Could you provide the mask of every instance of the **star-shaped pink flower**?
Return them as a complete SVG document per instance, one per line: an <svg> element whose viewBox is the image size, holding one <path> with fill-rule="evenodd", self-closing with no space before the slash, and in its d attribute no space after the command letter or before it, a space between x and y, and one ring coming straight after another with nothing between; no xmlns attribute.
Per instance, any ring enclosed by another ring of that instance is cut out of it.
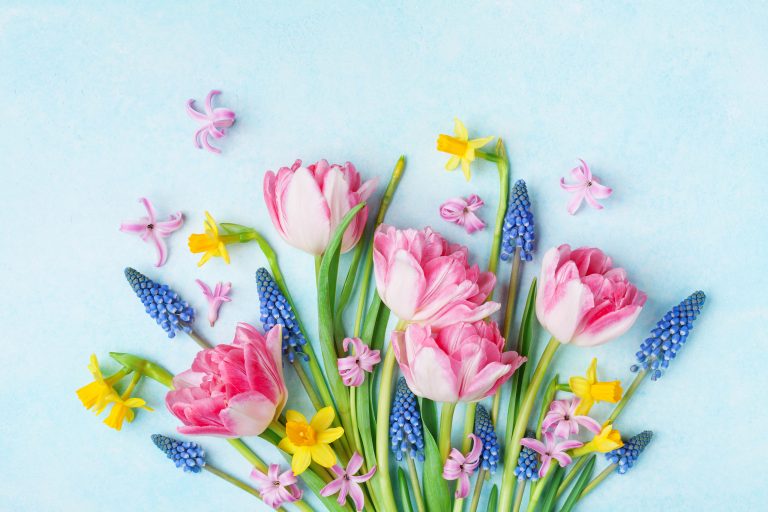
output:
<svg viewBox="0 0 768 512"><path fill-rule="evenodd" d="M205 101L205 109L204 113L198 111L193 107L194 103L193 99L188 100L187 105L187 113L194 119L202 123L202 125L194 134L194 145L200 149L204 148L211 152L217 153L221 153L221 150L210 145L208 138L209 136L217 139L222 139L226 134L226 128L230 127L234 124L236 115L234 111L224 108L212 108L212 97L221 93L219 90L212 90L207 95Z"/></svg>
<svg viewBox="0 0 768 512"><path fill-rule="evenodd" d="M543 478L549 470L552 459L555 459L561 467L565 467L572 463L572 458L565 452L568 450L581 447L583 443L573 440L555 441L555 435L551 432L543 432L544 442L531 438L525 438L521 440L521 445L539 453L541 465L539 471L539 477Z"/></svg>
<svg viewBox="0 0 768 512"><path fill-rule="evenodd" d="M339 495L337 501L340 505L344 505L349 494L358 512L362 511L364 507L364 495L360 484L365 482L372 478L376 471L376 466L374 465L369 472L359 476L355 476L362 466L363 462L363 457L355 451L350 459L346 470L338 464L332 466L331 471L338 477L321 489L320 494L325 497L338 493Z"/></svg>
<svg viewBox="0 0 768 512"><path fill-rule="evenodd" d="M446 480L459 480L455 493L455 497L459 499L467 497L470 489L470 477L478 467L482 450L482 441L474 434L467 435L472 441L472 448L465 457L457 448L452 448L445 463L442 476Z"/></svg>
<svg viewBox="0 0 768 512"><path fill-rule="evenodd" d="M155 245L158 255L157 267L163 266L167 259L167 250L164 239L183 226L183 216L181 212L177 212L173 214L165 221L158 221L153 205L148 199L143 197L138 200L145 206L148 216L142 217L135 221L124 221L120 227L120 231L138 235L144 241Z"/></svg>
<svg viewBox="0 0 768 512"><path fill-rule="evenodd" d="M554 426L554 432L555 436L565 439L579 432L579 424L596 434L600 433L602 427L597 421L586 415L576 415L575 412L580 401L579 397L568 400L556 400L551 402L549 411L542 422L542 430L548 430Z"/></svg>
<svg viewBox="0 0 768 512"><path fill-rule="evenodd" d="M580 159L581 165L572 169L571 172L572 177L576 180L576 184L565 184L565 178L561 178L560 183L562 189L574 194L568 204L568 210L569 214L574 215L581 205L584 200L592 207L599 210L605 208L596 200L609 197L612 193L612 189L601 184L597 177L593 176L586 162Z"/></svg>
<svg viewBox="0 0 768 512"><path fill-rule="evenodd" d="M201 289L208 303L208 318L210 326L212 327L218 318L218 313L221 306L224 302L230 302L231 298L227 296L231 288L231 283L227 282L227 283L218 282L212 292L211 288L208 285L199 279L194 280Z"/></svg>
<svg viewBox="0 0 768 512"><path fill-rule="evenodd" d="M471 234L484 228L486 224L473 212L484 206L484 202L477 194L472 194L466 199L459 197L449 199L442 204L439 211L441 218L447 221L464 227L467 233Z"/></svg>
<svg viewBox="0 0 768 512"><path fill-rule="evenodd" d="M375 365L381 362L380 350L372 350L359 338L344 338L343 343L344 351L348 351L350 343L354 348L354 355L337 359L337 365L339 373L342 378L343 382L346 386L357 387L363 383L365 376L364 372L372 372Z"/></svg>
<svg viewBox="0 0 768 512"><path fill-rule="evenodd" d="M280 469L278 464L271 464L268 469L267 475L256 469L252 470L251 477L258 482L261 496L264 503L276 510L286 503L298 501L302 497L302 492L297 485L297 479L290 469L282 473L278 473Z"/></svg>

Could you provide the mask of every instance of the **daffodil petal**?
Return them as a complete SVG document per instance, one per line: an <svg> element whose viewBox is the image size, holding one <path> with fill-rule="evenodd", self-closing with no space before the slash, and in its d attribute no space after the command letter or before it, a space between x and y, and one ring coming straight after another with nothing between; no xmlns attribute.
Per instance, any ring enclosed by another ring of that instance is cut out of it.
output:
<svg viewBox="0 0 768 512"><path fill-rule="evenodd" d="M304 472L309 466L312 460L312 455L309 447L299 447L293 455L291 463L292 472L297 476Z"/></svg>
<svg viewBox="0 0 768 512"><path fill-rule="evenodd" d="M336 462L336 455L329 445L320 443L309 447L311 454L311 458L320 465L327 468L333 466Z"/></svg>
<svg viewBox="0 0 768 512"><path fill-rule="evenodd" d="M573 393L577 396L583 399L590 396L590 383L583 377L578 377L574 376L569 379L569 385Z"/></svg>
<svg viewBox="0 0 768 512"><path fill-rule="evenodd" d="M343 427L337 427L335 428L330 428L317 434L317 439L319 443L323 443L328 444L338 439L343 435L344 431Z"/></svg>
<svg viewBox="0 0 768 512"><path fill-rule="evenodd" d="M496 137L492 136L475 139L468 141L468 145L473 148L476 149L480 148L486 145L492 141Z"/></svg>
<svg viewBox="0 0 768 512"><path fill-rule="evenodd" d="M453 170L457 168L461 160L458 156L451 156L447 162L446 161L445 169L449 171Z"/></svg>
<svg viewBox="0 0 768 512"><path fill-rule="evenodd" d="M299 412L294 410L287 410L286 413L286 421L306 424L308 422L305 416Z"/></svg>
<svg viewBox="0 0 768 512"><path fill-rule="evenodd" d="M454 126L454 132L456 137L464 141L468 141L468 132L465 126L462 121L455 117L454 121L455 125Z"/></svg>
<svg viewBox="0 0 768 512"><path fill-rule="evenodd" d="M288 437L284 437L278 444L278 448L284 451L289 454L293 454L297 452L297 448Z"/></svg>
<svg viewBox="0 0 768 512"><path fill-rule="evenodd" d="M587 371L587 381L592 384L593 383L597 382L597 373L596 375L597 359L593 358Z"/></svg>
<svg viewBox="0 0 768 512"><path fill-rule="evenodd" d="M335 414L332 407L324 407L317 411L317 412L310 422L310 425L317 433L321 433L330 427L333 421Z"/></svg>
<svg viewBox="0 0 768 512"><path fill-rule="evenodd" d="M462 171L466 180L466 181L470 181L471 176L470 167L470 161L466 159L461 159L461 165Z"/></svg>

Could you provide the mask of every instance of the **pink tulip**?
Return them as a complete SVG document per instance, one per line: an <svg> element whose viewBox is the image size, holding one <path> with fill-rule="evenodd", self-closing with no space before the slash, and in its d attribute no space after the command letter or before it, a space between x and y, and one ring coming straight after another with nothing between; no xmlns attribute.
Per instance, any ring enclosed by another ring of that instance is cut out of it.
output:
<svg viewBox="0 0 768 512"><path fill-rule="evenodd" d="M628 281L626 271L620 268L612 268L612 259L596 248L582 248L571 250L569 245L565 244L547 251L543 259L536 300L536 314L541 324L561 343L572 343L579 346L594 346L613 340L626 332L636 320L646 300L646 295Z"/></svg>
<svg viewBox="0 0 768 512"><path fill-rule="evenodd" d="M381 225L374 235L374 266L377 289L382 300L401 320L432 326L435 330L457 322L473 322L487 317L497 311L501 305L486 300L495 286L495 275L490 272L480 272L477 265L470 266L468 262L468 249L463 246L450 244L440 235L429 228L420 231L412 229L400 230L390 226Z"/></svg>
<svg viewBox="0 0 768 512"><path fill-rule="evenodd" d="M261 434L273 420L277 419L287 400L287 390L284 382L281 358L281 326L277 325L264 336L248 324L240 323L237 327L233 344L219 344L214 348L200 351L194 360L191 369L177 375L173 381L174 389L166 394L166 406L185 425L177 429L181 434L230 437L255 436Z"/></svg>
<svg viewBox="0 0 768 512"><path fill-rule="evenodd" d="M356 205L367 200L376 187L377 177L361 184L361 177L350 162L343 165L330 165L325 159L306 167L301 167L301 160L297 160L290 168L282 166L276 174L269 170L264 177L264 198L272 221L279 234L291 245L310 254L319 255L325 251L331 236L344 216ZM342 242L342 252L348 251L355 246L361 237L367 220L368 210L367 205L357 215L345 232Z"/></svg>
<svg viewBox="0 0 768 512"><path fill-rule="evenodd" d="M435 333L430 327L411 323L405 331L393 331L392 344L397 361L410 389L417 395L439 402L475 402L492 395L527 359L512 351L503 352L504 341L495 322L477 321L473 323L461 322L446 327Z"/></svg>

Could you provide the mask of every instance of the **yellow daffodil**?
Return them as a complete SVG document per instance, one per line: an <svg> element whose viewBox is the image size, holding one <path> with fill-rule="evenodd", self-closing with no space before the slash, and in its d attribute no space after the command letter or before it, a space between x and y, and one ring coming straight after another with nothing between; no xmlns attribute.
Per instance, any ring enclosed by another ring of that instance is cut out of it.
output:
<svg viewBox="0 0 768 512"><path fill-rule="evenodd" d="M286 411L286 437L281 440L278 447L289 454L293 455L291 465L294 474L298 475L305 471L313 460L323 467L329 468L336 463L336 456L329 444L343 436L344 430L340 427L330 428L335 416L332 407L326 407L318 410L310 422L299 412L291 410Z"/></svg>
<svg viewBox="0 0 768 512"><path fill-rule="evenodd" d="M455 136L440 134L437 141L437 150L443 152L453 155L448 161L445 166L446 170L454 170L460 163L464 176L468 182L470 179L470 164L476 159L475 150L484 146L493 140L493 136L469 140L467 129L459 119L455 119L455 126L454 130Z"/></svg>
<svg viewBox="0 0 768 512"><path fill-rule="evenodd" d="M593 452L607 453L608 452L619 448L624 445L619 431L612 428L612 424L608 423L602 429L600 433L595 436L592 440L581 447L574 450L573 453L574 456L579 456Z"/></svg>
<svg viewBox="0 0 768 512"><path fill-rule="evenodd" d="M189 236L188 243L189 248L192 253L204 253L197 266L202 266L212 257L222 257L228 265L230 261L229 255L226 249L226 242L223 236L219 235L219 230L216 222L206 210L205 215L206 219L204 223L205 227L205 234L193 234Z"/></svg>
<svg viewBox="0 0 768 512"><path fill-rule="evenodd" d="M147 406L143 399L134 397L126 398L115 395L109 398L109 402L114 402L110 413L104 422L109 427L119 431L122 427L124 421L132 422L135 416L134 408L141 408L151 412L153 409Z"/></svg>
<svg viewBox="0 0 768 512"><path fill-rule="evenodd" d="M94 410L95 414L100 414L109 403L110 398L117 395L112 385L127 373L124 369L110 377L105 379L99 367L99 363L95 354L92 354L89 361L88 368L94 378L93 382L78 389L76 393L85 408L89 410Z"/></svg>
<svg viewBox="0 0 768 512"><path fill-rule="evenodd" d="M597 382L597 360L595 357L588 368L586 377L578 377L574 376L569 379L569 384L573 393L581 399L575 413L577 415L587 415L591 409L595 402L601 401L605 402L616 403L621 399L623 392L620 381L602 382Z"/></svg>

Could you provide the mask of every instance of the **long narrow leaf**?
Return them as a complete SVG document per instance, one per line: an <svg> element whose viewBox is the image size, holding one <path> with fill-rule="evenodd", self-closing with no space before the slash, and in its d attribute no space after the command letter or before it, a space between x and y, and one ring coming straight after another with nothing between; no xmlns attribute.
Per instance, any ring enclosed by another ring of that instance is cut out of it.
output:
<svg viewBox="0 0 768 512"><path fill-rule="evenodd" d="M591 479L596 461L596 457L592 454L589 460L582 470L572 490L563 506L560 510L560 512L570 512L577 503L583 490L590 481Z"/></svg>
<svg viewBox="0 0 768 512"><path fill-rule="evenodd" d="M400 467L398 467L398 475L399 493L401 505L403 512L413 512L413 510L410 498L408 482L404 470ZM416 489L414 492L418 492Z"/></svg>
<svg viewBox="0 0 768 512"><path fill-rule="evenodd" d="M511 437L515 419L525 392L531 368L536 366L531 359L530 350L532 343L533 330L530 327L535 320L535 300L537 284L535 277L530 286L523 315L521 321L516 350L520 355L528 358L528 360L519 371L514 374L512 378L512 387L509 402L505 439L509 440Z"/></svg>
<svg viewBox="0 0 768 512"><path fill-rule="evenodd" d="M349 211L341 221L328 245L321 262L317 286L318 290L318 312L319 336L326 376L337 407L342 425L347 432L351 433L351 425L349 397L348 391L342 381L337 369L337 356L334 335L334 321L333 308L336 285L336 279L341 242L345 231L357 213L366 203L360 203Z"/></svg>
<svg viewBox="0 0 768 512"><path fill-rule="evenodd" d="M428 429L434 437L438 437L438 428L437 411L435 403L430 399L419 397L419 401L420 411L424 427Z"/></svg>
<svg viewBox="0 0 768 512"><path fill-rule="evenodd" d="M557 491L564 477L565 473L561 467L557 465L552 476L548 479L547 486L542 495L542 504L540 512L550 512L554 507L556 503Z"/></svg>
<svg viewBox="0 0 768 512"><path fill-rule="evenodd" d="M487 509L488 512L497 512L498 494L498 488L495 484L491 490L489 497Z"/></svg>
<svg viewBox="0 0 768 512"><path fill-rule="evenodd" d="M442 476L443 466L438 447L436 442L428 428L424 427L425 459L423 467L423 479L424 495L427 508L429 512L443 512L451 510L451 498L447 483Z"/></svg>

